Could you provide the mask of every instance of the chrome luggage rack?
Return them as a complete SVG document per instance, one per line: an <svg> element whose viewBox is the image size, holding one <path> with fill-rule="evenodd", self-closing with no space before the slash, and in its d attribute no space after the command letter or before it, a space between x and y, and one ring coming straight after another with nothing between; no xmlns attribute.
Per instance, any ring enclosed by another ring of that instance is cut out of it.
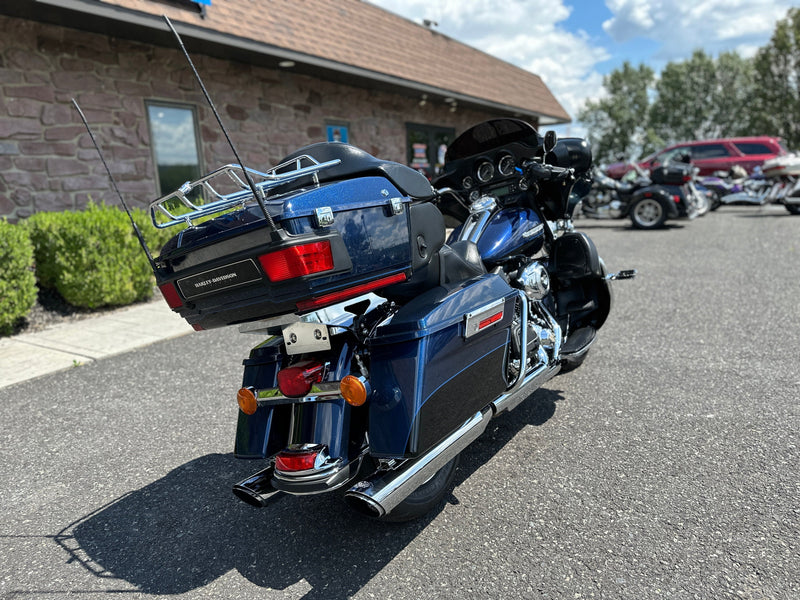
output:
<svg viewBox="0 0 800 600"><path fill-rule="evenodd" d="M289 161L279 164L266 172L262 172L236 164L227 164L209 173L195 181L187 181L178 189L151 202L149 208L151 219L156 228L165 228L180 224L192 226L192 220L222 212L236 206L244 207L248 200L253 199L253 192L243 176L245 171L253 178L260 179L255 184L256 190L264 200L269 189L311 174L315 185L319 185L318 171L338 165L342 160L337 159L321 163L308 155L303 155ZM220 193L211 183L224 174L240 189L227 194ZM187 197L197 188L201 188L210 200L198 205ZM166 207L169 201L176 201L189 211L181 214L174 214L175 207ZM157 219L158 214L168 220L160 223Z"/></svg>

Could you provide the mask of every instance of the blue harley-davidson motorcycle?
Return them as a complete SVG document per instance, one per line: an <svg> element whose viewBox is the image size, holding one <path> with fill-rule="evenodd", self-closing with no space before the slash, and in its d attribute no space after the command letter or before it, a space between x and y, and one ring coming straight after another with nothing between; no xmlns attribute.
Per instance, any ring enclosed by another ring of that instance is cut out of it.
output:
<svg viewBox="0 0 800 600"><path fill-rule="evenodd" d="M260 507L277 491L301 495L343 490L346 502L370 516L400 521L418 517L438 504L452 482L460 452L483 432L492 416L515 407L560 370L580 365L610 311L610 279L632 277L630 270L608 275L591 239L570 226L576 186L591 168L591 151L584 140L541 137L531 125L516 119L495 119L475 126L458 137L448 149L443 174L432 184L405 165L379 160L350 145L323 142L300 150L266 173L229 164L152 203L150 212L157 227L192 223L167 243L153 262L158 284L168 304L198 330L234 324L265 336L244 361L234 456L261 464L257 473L233 487L236 497ZM446 241L446 220L454 229ZM219 216L192 225L199 217Z"/></svg>

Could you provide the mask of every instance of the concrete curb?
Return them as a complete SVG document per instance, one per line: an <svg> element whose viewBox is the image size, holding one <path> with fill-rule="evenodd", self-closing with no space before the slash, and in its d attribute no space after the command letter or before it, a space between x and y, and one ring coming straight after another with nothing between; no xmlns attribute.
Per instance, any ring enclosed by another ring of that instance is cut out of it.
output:
<svg viewBox="0 0 800 600"><path fill-rule="evenodd" d="M95 317L59 324L40 332L22 334L13 337L0 339L0 388L58 371L145 346L159 341L184 335L194 330L178 315L170 310L160 297L154 300Z"/></svg>

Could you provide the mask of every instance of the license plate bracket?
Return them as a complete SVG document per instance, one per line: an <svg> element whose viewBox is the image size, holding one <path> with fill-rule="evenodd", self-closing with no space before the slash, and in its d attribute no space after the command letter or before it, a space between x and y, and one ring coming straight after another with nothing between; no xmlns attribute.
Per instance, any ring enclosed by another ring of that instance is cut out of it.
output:
<svg viewBox="0 0 800 600"><path fill-rule="evenodd" d="M283 330L283 337L287 354L292 355L329 350L331 347L328 326L320 323L297 322L286 326Z"/></svg>

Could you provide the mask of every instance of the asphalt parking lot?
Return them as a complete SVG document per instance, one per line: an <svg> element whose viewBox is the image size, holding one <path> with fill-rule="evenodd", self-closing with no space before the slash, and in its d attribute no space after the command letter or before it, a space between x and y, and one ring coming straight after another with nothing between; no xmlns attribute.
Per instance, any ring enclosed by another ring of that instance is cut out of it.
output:
<svg viewBox="0 0 800 600"><path fill-rule="evenodd" d="M257 464L234 460L232 449L242 357L260 339L227 329L192 334L0 389L0 497L0 597L7 598L349 598L610 598L730 598L786 600L800 598L800 408L800 219L780 207L725 207L693 222L671 222L664 231L633 231L628 221L577 221L595 241L610 270L638 268L639 278L617 283L614 310L583 367L556 378L513 411L492 421L487 432L465 451L448 502L423 520L403 525L375 523L349 510L337 495L279 498L261 511L240 503L230 492L230 485L260 468Z"/></svg>

